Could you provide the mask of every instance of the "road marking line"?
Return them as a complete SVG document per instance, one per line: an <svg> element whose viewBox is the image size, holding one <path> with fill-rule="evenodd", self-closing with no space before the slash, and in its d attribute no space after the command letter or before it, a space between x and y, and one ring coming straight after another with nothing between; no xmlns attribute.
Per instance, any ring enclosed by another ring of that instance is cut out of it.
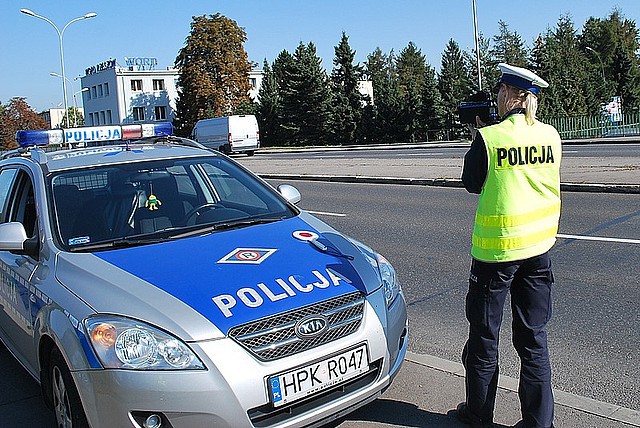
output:
<svg viewBox="0 0 640 428"><path fill-rule="evenodd" d="M561 234L557 234L557 238L581 240L594 241L612 242L621 243L640 244L640 240L638 239L611 238L606 237L588 236L575 235Z"/></svg>
<svg viewBox="0 0 640 428"><path fill-rule="evenodd" d="M346 217L347 215L348 214L335 213L318 211L304 210L307 212L311 214L319 215L323 215L339 217Z"/></svg>
<svg viewBox="0 0 640 428"><path fill-rule="evenodd" d="M636 410L604 402L570 393L553 388L554 403L576 410L611 420L628 424L635 426L640 426L640 413ZM433 369L453 375L465 378L465 371L462 364L426 354L420 354L407 351L405 360ZM515 378L503 375L499 375L498 387L511 392L518 393L518 388L519 380Z"/></svg>

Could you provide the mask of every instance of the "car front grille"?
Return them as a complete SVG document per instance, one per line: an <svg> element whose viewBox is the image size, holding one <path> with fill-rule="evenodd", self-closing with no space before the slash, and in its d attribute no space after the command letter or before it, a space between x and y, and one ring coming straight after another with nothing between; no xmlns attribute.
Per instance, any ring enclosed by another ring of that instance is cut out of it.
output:
<svg viewBox="0 0 640 428"><path fill-rule="evenodd" d="M359 291L280 314L275 315L232 328L228 335L262 361L271 361L304 351L344 337L356 331L359 327L363 318L364 306L364 296ZM302 339L295 334L295 327L297 322L310 315L323 315L328 321L328 327L323 333L308 339Z"/></svg>

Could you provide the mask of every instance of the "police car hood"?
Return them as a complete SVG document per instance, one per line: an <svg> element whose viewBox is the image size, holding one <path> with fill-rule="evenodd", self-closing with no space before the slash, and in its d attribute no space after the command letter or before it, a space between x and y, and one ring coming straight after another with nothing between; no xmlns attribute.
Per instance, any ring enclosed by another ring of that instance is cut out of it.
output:
<svg viewBox="0 0 640 428"><path fill-rule="evenodd" d="M313 217L304 215L286 220L149 245L92 253L59 253L56 277L98 313L120 314L145 321L170 331L185 340L203 340L226 335L231 327L356 291L368 294L380 287L381 283L374 256ZM319 245L312 243L314 238Z"/></svg>

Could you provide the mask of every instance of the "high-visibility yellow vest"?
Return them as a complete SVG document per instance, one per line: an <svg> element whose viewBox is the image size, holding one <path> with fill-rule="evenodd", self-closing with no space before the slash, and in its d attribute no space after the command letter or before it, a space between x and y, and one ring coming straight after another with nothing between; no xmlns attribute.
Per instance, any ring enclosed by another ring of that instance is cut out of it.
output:
<svg viewBox="0 0 640 428"><path fill-rule="evenodd" d="M557 232L561 206L559 171L562 153L561 140L555 128L537 121L532 125L527 125L524 114L513 114L499 123L479 130L486 144L488 163L487 177L479 198L472 240L472 256L480 261L495 262L521 260L543 254L553 246Z"/></svg>

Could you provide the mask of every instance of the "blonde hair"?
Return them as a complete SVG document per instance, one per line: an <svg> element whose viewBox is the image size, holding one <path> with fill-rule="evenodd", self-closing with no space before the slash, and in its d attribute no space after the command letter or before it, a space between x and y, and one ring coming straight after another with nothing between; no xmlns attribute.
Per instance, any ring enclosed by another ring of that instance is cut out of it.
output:
<svg viewBox="0 0 640 428"><path fill-rule="evenodd" d="M506 85L508 89L508 97L506 101L506 111L509 111L515 108L525 108L525 119L528 125L532 125L535 123L538 104L537 96L530 92L512 86Z"/></svg>

